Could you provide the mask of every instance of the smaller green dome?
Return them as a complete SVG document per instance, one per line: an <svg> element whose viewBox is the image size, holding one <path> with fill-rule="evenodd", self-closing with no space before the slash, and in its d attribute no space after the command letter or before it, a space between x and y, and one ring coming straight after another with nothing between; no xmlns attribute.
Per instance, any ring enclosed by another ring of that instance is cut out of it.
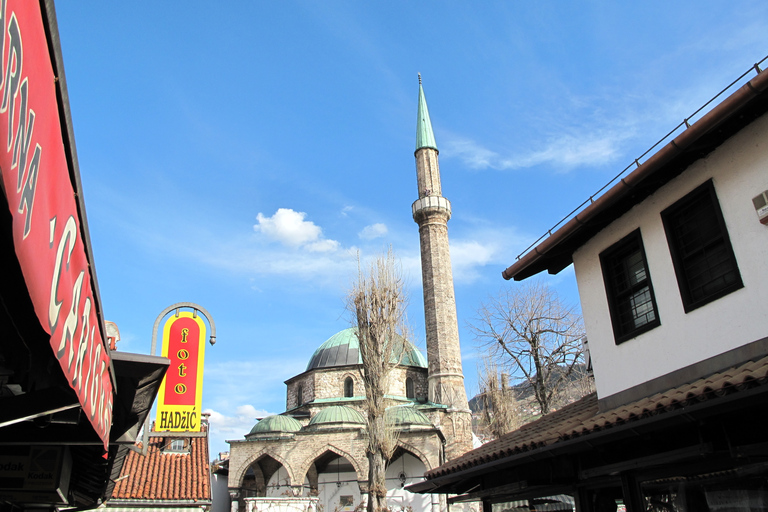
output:
<svg viewBox="0 0 768 512"><path fill-rule="evenodd" d="M386 412L387 416L393 419L396 426L418 425L419 426L432 426L432 423L423 413L412 407L404 406L389 407Z"/></svg>
<svg viewBox="0 0 768 512"><path fill-rule="evenodd" d="M257 423L251 430L249 435L271 433L290 433L299 431L302 427L301 423L291 416L279 415L273 415L264 418Z"/></svg>
<svg viewBox="0 0 768 512"><path fill-rule="evenodd" d="M343 406L330 406L322 410L312 417L309 423L308 427L316 427L321 425L330 426L339 426L344 424L349 425L365 425L365 419L361 413L351 407Z"/></svg>

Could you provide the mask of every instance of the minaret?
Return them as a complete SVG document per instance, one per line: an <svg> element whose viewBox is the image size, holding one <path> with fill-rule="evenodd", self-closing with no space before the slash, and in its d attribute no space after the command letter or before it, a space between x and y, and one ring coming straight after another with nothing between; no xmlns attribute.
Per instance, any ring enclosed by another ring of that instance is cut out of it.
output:
<svg viewBox="0 0 768 512"><path fill-rule="evenodd" d="M416 149L415 153L417 173L418 198L412 205L413 218L419 227L428 365L428 398L432 402L449 406L441 427L447 435L446 455L447 459L456 457L471 449L471 418L464 383L448 237L447 222L451 216L451 203L442 196L437 149L421 81L419 74L419 89Z"/></svg>

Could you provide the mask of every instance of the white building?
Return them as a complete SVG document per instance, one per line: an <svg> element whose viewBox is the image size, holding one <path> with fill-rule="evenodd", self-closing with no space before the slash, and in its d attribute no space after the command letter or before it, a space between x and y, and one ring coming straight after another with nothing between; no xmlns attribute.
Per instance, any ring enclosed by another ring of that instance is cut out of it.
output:
<svg viewBox="0 0 768 512"><path fill-rule="evenodd" d="M691 125L683 125L679 134L599 197L590 199L582 210L503 272L506 279L522 280L545 270L554 274L573 263L578 284L597 392L427 473L427 481L410 487L417 492L455 492L457 500L482 498L488 511L547 504L549 510L571 510L569 494L578 510L700 510L768 510L768 445L765 434L768 396L768 166L768 75L755 66L752 78Z"/></svg>

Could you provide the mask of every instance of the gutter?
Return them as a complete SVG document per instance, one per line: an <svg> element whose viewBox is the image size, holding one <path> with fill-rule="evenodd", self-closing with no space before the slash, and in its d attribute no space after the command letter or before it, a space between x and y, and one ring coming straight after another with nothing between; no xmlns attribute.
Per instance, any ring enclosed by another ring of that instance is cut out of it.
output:
<svg viewBox="0 0 768 512"><path fill-rule="evenodd" d="M572 218L563 226L502 272L502 277L507 280L512 279L521 280L528 276L519 277L526 269L543 258L552 250L579 230L583 225L630 193L633 188L661 169L695 143L696 141L733 115L748 103L768 89L768 72L760 72L757 76L742 86L647 160L587 207Z"/></svg>

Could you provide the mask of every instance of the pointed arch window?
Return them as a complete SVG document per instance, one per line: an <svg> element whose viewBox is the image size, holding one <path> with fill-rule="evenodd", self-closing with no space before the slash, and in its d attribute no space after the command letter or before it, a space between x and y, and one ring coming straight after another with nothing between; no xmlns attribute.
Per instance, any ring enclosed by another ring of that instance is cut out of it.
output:
<svg viewBox="0 0 768 512"><path fill-rule="evenodd" d="M352 378L351 377L347 377L344 382L344 397L353 397L354 395L354 382Z"/></svg>
<svg viewBox="0 0 768 512"><path fill-rule="evenodd" d="M405 383L406 394L406 398L413 399L415 398L415 394L414 385L413 379L411 377L407 377Z"/></svg>

